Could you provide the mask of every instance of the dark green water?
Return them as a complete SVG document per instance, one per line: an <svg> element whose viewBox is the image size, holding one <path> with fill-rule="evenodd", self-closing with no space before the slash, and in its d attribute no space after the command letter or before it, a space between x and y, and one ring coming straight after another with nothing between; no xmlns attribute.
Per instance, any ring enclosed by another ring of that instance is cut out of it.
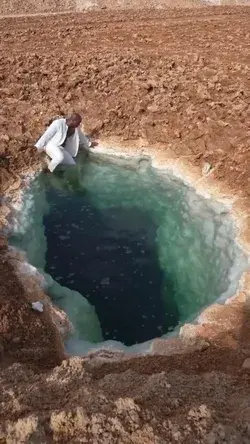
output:
<svg viewBox="0 0 250 444"><path fill-rule="evenodd" d="M174 296L175 289L170 276L161 269L157 252L156 238L157 234L157 227L149 211L135 206L124 207L114 200L113 205L102 208L95 205L95 199L87 188L84 194L74 193L69 195L57 191L53 188L48 188L47 197L51 210L44 218L45 232L47 240L46 272L65 286L82 293L95 308L102 328L104 340L114 339L129 345L156 337L174 328L179 323L179 312Z"/></svg>

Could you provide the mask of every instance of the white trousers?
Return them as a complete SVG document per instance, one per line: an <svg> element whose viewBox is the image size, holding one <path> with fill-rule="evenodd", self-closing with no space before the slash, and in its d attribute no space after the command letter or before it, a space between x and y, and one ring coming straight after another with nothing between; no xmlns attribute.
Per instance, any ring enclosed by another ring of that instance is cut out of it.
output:
<svg viewBox="0 0 250 444"><path fill-rule="evenodd" d="M59 164L70 165L75 165L76 163L72 156L67 151L64 147L60 146L57 146L50 143L50 144L47 145L45 150L47 154L51 159L50 163L49 163L48 168L52 173Z"/></svg>

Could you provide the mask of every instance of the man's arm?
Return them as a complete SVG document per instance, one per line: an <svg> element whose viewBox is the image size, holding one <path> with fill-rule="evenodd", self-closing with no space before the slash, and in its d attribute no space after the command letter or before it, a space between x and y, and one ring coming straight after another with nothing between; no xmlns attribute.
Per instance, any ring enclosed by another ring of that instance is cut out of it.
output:
<svg viewBox="0 0 250 444"><path fill-rule="evenodd" d="M89 150L89 149L91 146L91 142L89 140L84 134L80 128L78 128L79 140L80 145L84 148L84 149Z"/></svg>
<svg viewBox="0 0 250 444"><path fill-rule="evenodd" d="M44 133L41 137L36 143L35 146L38 150L42 150L48 143L51 139L56 134L57 130L57 122L55 121L51 123L51 124Z"/></svg>
<svg viewBox="0 0 250 444"><path fill-rule="evenodd" d="M99 140L95 140L90 137L86 137L80 128L78 130L80 144L85 150L89 151L90 148L94 148L94 147L98 146L99 142Z"/></svg>

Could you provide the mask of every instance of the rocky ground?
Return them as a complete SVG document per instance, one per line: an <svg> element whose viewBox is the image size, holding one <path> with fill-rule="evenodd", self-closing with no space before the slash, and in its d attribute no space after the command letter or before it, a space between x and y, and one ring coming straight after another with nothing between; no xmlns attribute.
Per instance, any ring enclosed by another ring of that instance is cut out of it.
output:
<svg viewBox="0 0 250 444"><path fill-rule="evenodd" d="M205 8L170 10L113 12L105 10L80 14L10 18L0 19L0 91L1 95L0 124L0 177L1 193L19 188L22 174L42 162L32 146L49 119L55 115L68 113L73 109L83 114L87 130L104 138L112 136L124 142L152 146L169 156L202 169L205 163L213 168L212 178L222 182L247 205L250 198L250 128L249 124L250 86L250 8L240 6L235 8ZM18 278L13 265L6 255L7 247L6 239L2 237L0 242L1 260L0 324L1 344L0 442L13 443L81 442L92 443L250 443L250 397L248 359L250 355L250 329L249 310L239 302L230 305L226 313L229 324L222 335L212 334L222 322L219 307L216 326L212 322L210 336L198 351L170 356L165 349L165 356L139 357L134 358L99 356L66 360L56 328L52 324L49 312L38 315L30 310L29 300L42 296ZM2 205L1 217L8 215L8 205ZM174 343L174 348L178 350L179 343Z"/></svg>
<svg viewBox="0 0 250 444"><path fill-rule="evenodd" d="M166 7L177 8L181 7L186 8L200 7L206 5L249 5L249 0L139 0L141 1L135 0L44 0L40 1L28 0L1 0L0 9L0 15L17 15L47 13L52 13L76 11L79 12L83 11L112 9L113 10L121 10L128 9L139 10L155 8L160 9L165 9Z"/></svg>

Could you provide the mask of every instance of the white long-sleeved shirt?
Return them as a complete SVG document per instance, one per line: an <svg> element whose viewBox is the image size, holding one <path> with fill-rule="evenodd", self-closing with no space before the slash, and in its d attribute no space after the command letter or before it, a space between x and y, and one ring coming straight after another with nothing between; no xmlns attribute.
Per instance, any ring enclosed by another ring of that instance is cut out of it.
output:
<svg viewBox="0 0 250 444"><path fill-rule="evenodd" d="M66 140L65 149L74 157L77 155L80 143L85 149L89 149L90 145L88 140L83 133L80 128L77 128L74 134L70 137L66 139L67 135L68 126L67 126L65 118L60 118L55 120L54 120L41 137L36 143L35 146L38 150L46 149L48 145L61 147Z"/></svg>

